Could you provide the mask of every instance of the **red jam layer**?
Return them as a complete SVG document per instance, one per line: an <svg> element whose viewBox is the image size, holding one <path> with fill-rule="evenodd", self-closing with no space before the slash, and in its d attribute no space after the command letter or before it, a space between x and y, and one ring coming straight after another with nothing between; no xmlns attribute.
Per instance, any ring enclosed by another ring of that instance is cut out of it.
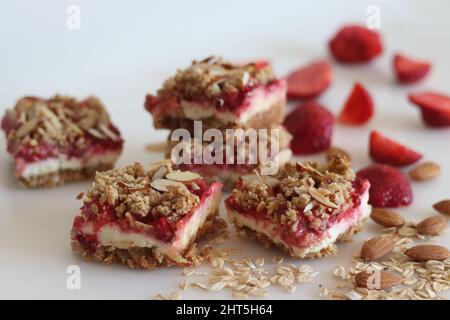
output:
<svg viewBox="0 0 450 320"><path fill-rule="evenodd" d="M58 157L62 155L66 156L68 159L73 158L82 158L100 154L110 151L121 150L123 146L123 139L116 141L99 139L87 133L85 135L86 147L82 149L78 149L74 144L70 144L65 148L63 149L54 145L42 145L32 146L28 143L21 145L19 149L15 151L10 145L8 148L8 152L12 153L18 162L31 163L45 160L51 158ZM110 129L116 134L120 135L119 130L110 124Z"/></svg>
<svg viewBox="0 0 450 320"><path fill-rule="evenodd" d="M244 86L241 90L231 93L225 93L211 101L211 100L203 96L195 97L188 100L189 102L193 102L208 108L212 105L215 108L220 112L225 112L229 111L238 115L250 107L251 103L251 97L254 90L258 88L264 88L267 95L277 90L284 85L284 80L275 80L267 84L256 86ZM173 114L181 109L180 101L172 97L159 98L151 95L147 95L144 107L154 115L167 114Z"/></svg>
<svg viewBox="0 0 450 320"><path fill-rule="evenodd" d="M76 236L78 241L83 243L88 241L87 246L95 249L97 243L97 239L95 235L85 235L81 232L84 225L88 221L93 223L94 227L94 233L96 233L104 226L108 224L112 224L119 227L122 232L136 232L146 234L163 242L170 243L174 238L177 231L183 228L190 219L195 211L198 207L193 208L190 212L186 214L176 222L171 222L165 217L154 217L149 214L145 217L132 216L136 220L152 227L148 230L138 229L133 226L127 218L119 218L115 213L115 207L105 204L100 204L98 199L89 203L85 203L81 209L81 215L75 217L73 225L73 229L79 231ZM201 204L214 192L221 188L221 183L215 183L208 185L203 179L199 179L194 182L200 187L196 190L188 187L191 192L199 196ZM94 213L92 209L94 203L98 208L98 213Z"/></svg>
<svg viewBox="0 0 450 320"><path fill-rule="evenodd" d="M277 231L285 243L302 248L308 247L317 242L320 242L330 228L336 224L350 217L354 214L354 210L360 206L361 202L361 196L366 192L369 187L369 183L365 180L357 179L353 183L353 189L351 194L352 202L351 207L327 220L324 231L320 231L310 228L309 221L306 217L303 212L299 210L297 213L298 224L296 230L287 229L280 225L278 226ZM250 216L264 225L265 224L269 225L273 223L273 220L268 217L266 211L257 212L256 209L243 211L231 196L225 202L226 206L236 211L241 214ZM274 188L273 193L275 194L279 192ZM239 182L236 187L239 188Z"/></svg>

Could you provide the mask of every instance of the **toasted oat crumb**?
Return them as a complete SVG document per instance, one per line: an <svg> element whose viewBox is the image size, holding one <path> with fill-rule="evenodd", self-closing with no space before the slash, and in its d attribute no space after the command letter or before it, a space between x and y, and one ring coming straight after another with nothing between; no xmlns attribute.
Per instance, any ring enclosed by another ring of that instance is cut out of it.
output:
<svg viewBox="0 0 450 320"><path fill-rule="evenodd" d="M267 83L275 79L272 69L268 67L260 69L253 64L239 65L229 63L217 57L210 57L200 61L194 61L191 66L183 70L178 71L176 75L165 81L163 88L158 91L157 97L173 96L184 99L189 101L197 97L203 97L208 99L215 105L220 106L224 105L224 97L231 94L239 92L245 87L250 87Z"/></svg>
<svg viewBox="0 0 450 320"><path fill-rule="evenodd" d="M11 150L19 150L22 146L31 148L43 145L49 145L63 151L67 148L69 144L75 149L82 150L86 148L87 144L86 137L90 136L97 139L121 142L122 140L118 131L112 127L110 119L108 114L102 103L96 97L90 97L82 101L78 101L73 98L57 95L47 100L34 97L25 97L19 100L13 109L7 111L5 118L9 125L10 129L6 132L8 141L8 145Z"/></svg>
<svg viewBox="0 0 450 320"><path fill-rule="evenodd" d="M160 161L162 162L151 165L149 170L146 170L139 162L124 168L111 170L97 173L92 188L84 194L83 199L86 206L91 206L94 212L98 212L97 201L101 204L107 204L115 207L115 212L118 217L127 215L138 221L141 218L150 217L154 219L162 216L167 217L170 222L175 222L199 204L200 200L198 196L193 193L182 183L158 177L158 180L166 181L170 184L164 186L163 192L155 187L153 176L160 173L162 168L166 172L171 172L172 170L170 161Z"/></svg>

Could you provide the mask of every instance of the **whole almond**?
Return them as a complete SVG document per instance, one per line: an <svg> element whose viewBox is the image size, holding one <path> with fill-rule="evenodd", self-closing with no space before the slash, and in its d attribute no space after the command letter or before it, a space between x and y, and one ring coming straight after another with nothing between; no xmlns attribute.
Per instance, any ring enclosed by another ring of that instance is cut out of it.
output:
<svg viewBox="0 0 450 320"><path fill-rule="evenodd" d="M437 245L417 245L405 251L406 255L413 260L418 261L423 261L436 260L441 261L449 258L450 254L447 248Z"/></svg>
<svg viewBox="0 0 450 320"><path fill-rule="evenodd" d="M373 221L385 227L400 227L404 225L405 223L405 219L398 213L392 210L386 209L373 208L370 216Z"/></svg>
<svg viewBox="0 0 450 320"><path fill-rule="evenodd" d="M340 148L336 147L330 147L326 152L326 160L328 161L336 157L344 158L345 159L349 161L351 161L351 157L350 156L347 152Z"/></svg>
<svg viewBox="0 0 450 320"><path fill-rule="evenodd" d="M426 181L431 180L437 177L440 173L440 166L434 163L430 162L425 162L410 170L409 175L413 180L420 181Z"/></svg>
<svg viewBox="0 0 450 320"><path fill-rule="evenodd" d="M434 209L443 214L450 215L450 200L442 200L442 201L435 203L433 206Z"/></svg>
<svg viewBox="0 0 450 320"><path fill-rule="evenodd" d="M373 261L383 257L392 251L395 246L395 244L391 237L387 236L378 236L365 241L361 250L361 258L366 261Z"/></svg>
<svg viewBox="0 0 450 320"><path fill-rule="evenodd" d="M417 226L417 230L419 234L435 236L440 234L446 229L447 225L447 218L443 216L439 215L427 218L420 222Z"/></svg>
<svg viewBox="0 0 450 320"><path fill-rule="evenodd" d="M367 271L363 271L356 274L355 279L357 286L362 288L366 288L372 290L380 290L387 289L400 284L403 280L401 276L390 272L382 271L372 271L374 272Z"/></svg>

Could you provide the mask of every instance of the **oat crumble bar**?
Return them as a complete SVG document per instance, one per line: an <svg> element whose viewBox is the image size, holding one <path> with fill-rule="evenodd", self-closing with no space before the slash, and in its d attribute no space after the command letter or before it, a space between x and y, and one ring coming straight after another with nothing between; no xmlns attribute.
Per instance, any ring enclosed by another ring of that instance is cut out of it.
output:
<svg viewBox="0 0 450 320"><path fill-rule="evenodd" d="M348 237L360 229L362 221L369 215L371 207L367 204L368 198L368 190L370 186L368 181L355 178L348 159L335 157L325 164L311 162L288 164L277 174L273 176L264 176L257 174L248 175L241 177L231 195L226 201L226 206L230 219L235 225L237 229L259 240L266 246L274 244L284 248L291 256L299 258L319 257L333 253L335 249L335 242L340 238Z"/></svg>
<svg viewBox="0 0 450 320"><path fill-rule="evenodd" d="M69 97L55 96L47 100L35 97L25 97L19 100L13 109L8 110L2 120L1 126L5 133L7 140L7 150L14 158L14 172L20 183L27 187L55 186L67 182L85 179L92 177L96 171L111 169L122 150L123 141L118 130L111 122L109 115L100 101L94 97L89 97L81 102Z"/></svg>
<svg viewBox="0 0 450 320"><path fill-rule="evenodd" d="M119 262L133 268L155 269L161 266L188 266L198 263L199 257L195 248L195 240L208 233L221 230L227 225L218 216L218 210L221 197L221 183L208 184L200 175L187 171L173 170L170 160L164 160L144 168L139 162L124 168L97 173L92 188L80 196L83 200L82 212L75 217L72 230L72 244L73 250L81 253L84 257L106 263Z"/></svg>
<svg viewBox="0 0 450 320"><path fill-rule="evenodd" d="M283 122L287 87L285 79L276 79L269 62L250 63L242 65L227 62L217 57L210 57L200 61L194 61L191 66L183 70L179 70L176 75L166 80L161 89L158 90L156 95L146 95L145 108L152 114L155 127L172 129L181 128L191 128L194 120L202 120L205 128L229 128L233 127L254 128L267 128L279 125Z"/></svg>

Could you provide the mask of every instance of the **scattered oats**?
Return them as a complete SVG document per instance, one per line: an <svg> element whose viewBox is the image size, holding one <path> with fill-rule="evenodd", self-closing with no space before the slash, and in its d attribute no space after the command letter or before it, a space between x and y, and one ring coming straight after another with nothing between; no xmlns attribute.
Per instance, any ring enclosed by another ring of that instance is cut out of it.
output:
<svg viewBox="0 0 450 320"><path fill-rule="evenodd" d="M232 293L233 297L239 299L243 299L248 298L248 295L244 293L237 291L232 291Z"/></svg>
<svg viewBox="0 0 450 320"><path fill-rule="evenodd" d="M279 256L274 256L272 260L274 263L278 264L282 264L284 260L283 257Z"/></svg>
<svg viewBox="0 0 450 320"><path fill-rule="evenodd" d="M207 287L205 284L198 282L193 282L195 283L191 283L191 287L196 287L202 289L206 291L209 291L208 285Z"/></svg>
<svg viewBox="0 0 450 320"><path fill-rule="evenodd" d="M327 297L329 293L329 292L328 288L322 288L319 293L319 295L318 293L319 297Z"/></svg>
<svg viewBox="0 0 450 320"><path fill-rule="evenodd" d="M255 264L259 267L263 267L265 262L264 258L263 257L259 257L255 260Z"/></svg>
<svg viewBox="0 0 450 320"><path fill-rule="evenodd" d="M183 271L183 275L188 276L190 276L194 274L195 273L195 269L191 268L184 268Z"/></svg>
<svg viewBox="0 0 450 320"><path fill-rule="evenodd" d="M361 294L360 294L354 290L350 290L349 292L345 293L345 297L346 296L348 300L361 300L362 298Z"/></svg>
<svg viewBox="0 0 450 320"><path fill-rule="evenodd" d="M172 293L166 296L161 294L157 294L155 297L156 300L180 300L182 297L180 293L178 292L172 292Z"/></svg>
<svg viewBox="0 0 450 320"><path fill-rule="evenodd" d="M180 284L180 286L179 284L180 289L185 290L189 287L188 281L187 280L183 280Z"/></svg>

